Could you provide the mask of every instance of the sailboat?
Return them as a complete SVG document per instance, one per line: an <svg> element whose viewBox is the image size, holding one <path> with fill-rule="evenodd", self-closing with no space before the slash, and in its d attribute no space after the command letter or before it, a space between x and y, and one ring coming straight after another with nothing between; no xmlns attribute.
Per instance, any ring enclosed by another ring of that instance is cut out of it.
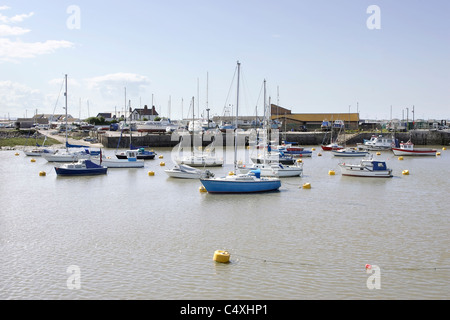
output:
<svg viewBox="0 0 450 320"><path fill-rule="evenodd" d="M223 159L217 157L217 155L210 152L206 152L196 153L193 147L191 154L182 157L174 160L179 166L180 164L187 165L193 167L216 167L223 166ZM201 126L195 127L193 125L192 130L189 130L191 134L191 140L193 143L195 131L199 135L202 131ZM192 124L195 124L194 117L194 96L192 99L192 105L193 113Z"/></svg>
<svg viewBox="0 0 450 320"><path fill-rule="evenodd" d="M42 145L39 145L36 141L36 147L34 147L30 150L25 150L24 152L26 156L40 156L43 154L47 153L52 154L56 152L56 150L44 147L47 136L45 136L44 141ZM37 135L37 131L35 134Z"/></svg>
<svg viewBox="0 0 450 320"><path fill-rule="evenodd" d="M257 158L251 158L254 164L248 167L244 166L240 166L239 169L241 173L247 173L253 170L260 170L262 176L275 177L286 177L301 176L303 172L303 163L295 162L290 156L289 164L297 164L295 165L287 165L282 163L285 159L281 156L280 152L282 153L278 147L276 152L270 152L271 148L269 143L267 151L265 147L262 156ZM266 114L263 125L263 141L262 145L267 145L269 127L268 123L268 119L270 119L270 110L263 113ZM266 80L264 80L264 110L268 109L266 103Z"/></svg>
<svg viewBox="0 0 450 320"><path fill-rule="evenodd" d="M267 177L261 177L261 172L259 168L255 170L251 170L247 173L235 174L222 177L214 177L208 174L208 170L206 173L200 180L202 184L208 193L250 193L274 191L278 190L281 186L281 181L279 178ZM237 61L237 92L236 115L236 127L238 120L239 92L240 63ZM237 131L235 131L234 148L234 167L236 173L238 169L237 164Z"/></svg>
<svg viewBox="0 0 450 320"><path fill-rule="evenodd" d="M43 159L44 158L49 162L74 162L83 159L89 159L91 156L90 152L87 149L79 151L73 152L68 149L71 145L68 142L68 128L67 97L67 73L65 76L65 122L66 120L65 127L65 149L57 150L53 153L48 153L42 154ZM78 147L80 146L75 146Z"/></svg>

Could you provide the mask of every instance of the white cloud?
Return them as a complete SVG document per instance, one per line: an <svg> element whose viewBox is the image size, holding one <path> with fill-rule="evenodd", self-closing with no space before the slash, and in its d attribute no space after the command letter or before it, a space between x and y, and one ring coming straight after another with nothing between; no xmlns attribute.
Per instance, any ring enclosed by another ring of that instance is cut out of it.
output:
<svg viewBox="0 0 450 320"><path fill-rule="evenodd" d="M31 31L31 30L18 27L13 27L6 25L0 25L0 37L11 36L17 36L22 35Z"/></svg>
<svg viewBox="0 0 450 320"><path fill-rule="evenodd" d="M86 79L88 89L99 91L104 99L116 99L116 101L120 101L120 97L124 97L125 92L124 88L126 88L128 97L136 99L136 98L145 93L150 84L149 77L133 73L115 73Z"/></svg>
<svg viewBox="0 0 450 320"><path fill-rule="evenodd" d="M7 25L13 23L19 23L24 21L24 20L33 16L35 12L31 12L27 14L20 14L10 17L0 14L0 26L0 62L18 62L18 59L29 58L33 58L39 55L48 54L52 53L61 48L70 48L74 46L74 44L65 40L48 40L40 42L24 42L19 39L13 40L4 37L16 36L15 37L23 35L31 31L31 30L15 26ZM0 6L0 10L6 10L10 7L4 6Z"/></svg>
<svg viewBox="0 0 450 320"><path fill-rule="evenodd" d="M32 17L34 14L34 12L31 12L27 14L21 14L10 17L3 15L0 12L0 22L5 23L18 23L23 21L28 18Z"/></svg>
<svg viewBox="0 0 450 320"><path fill-rule="evenodd" d="M16 115L22 118L24 110L28 110L29 113L34 111L42 101L42 95L40 91L29 87L20 83L11 81L7 81L0 81L0 100L5 107L4 109L2 106L2 112L8 112L12 115Z"/></svg>
<svg viewBox="0 0 450 320"><path fill-rule="evenodd" d="M63 48L70 48L74 46L74 44L68 41L62 40L48 40L44 42L36 42L30 43L19 41L12 41L6 38L0 38L0 61L17 61L18 58L32 58L38 55L47 54L52 53L58 49Z"/></svg>
<svg viewBox="0 0 450 320"><path fill-rule="evenodd" d="M141 85L145 86L150 84L150 81L148 77L142 75L131 73L115 73L113 74L109 74L88 79L86 79L90 88L99 88L103 86L125 86L128 84L136 85Z"/></svg>

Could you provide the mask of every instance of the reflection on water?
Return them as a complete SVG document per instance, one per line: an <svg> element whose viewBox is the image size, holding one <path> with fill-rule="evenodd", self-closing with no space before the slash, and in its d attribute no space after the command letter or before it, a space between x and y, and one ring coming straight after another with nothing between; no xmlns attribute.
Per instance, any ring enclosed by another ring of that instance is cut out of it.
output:
<svg viewBox="0 0 450 320"><path fill-rule="evenodd" d="M147 161L145 168L129 169L109 169L107 176L85 177L57 177L51 164L37 157L34 164L25 155L15 156L13 151L0 152L0 200L2 204L0 215L0 238L2 270L0 298L6 299L450 299L450 256L448 249L449 212L447 195L450 191L448 180L449 157L446 151L438 157L400 161L389 152L383 152L378 158L386 159L395 172L392 179L369 179L341 176L337 164L340 160L325 152L315 151L312 158L304 158L304 177L284 178L279 192L249 195L218 195L199 192L200 181L168 178L163 170L172 164L166 159L166 167L159 166L159 159ZM379 266L381 271L381 289L368 290L366 283L369 276L364 267L367 263ZM80 271L80 289L68 289L67 281L70 276L66 269L74 264ZM231 263L222 265L211 260L216 249L227 249L231 254ZM227 174L232 168L228 165L223 168L212 168L216 175ZM169 160L171 149L154 150ZM311 183L311 190L300 188L305 181ZM44 178L37 174L42 169L48 173ZM410 171L407 177L400 173L405 169ZM148 170L155 171L155 176L148 176ZM327 175L332 168L337 175Z"/></svg>

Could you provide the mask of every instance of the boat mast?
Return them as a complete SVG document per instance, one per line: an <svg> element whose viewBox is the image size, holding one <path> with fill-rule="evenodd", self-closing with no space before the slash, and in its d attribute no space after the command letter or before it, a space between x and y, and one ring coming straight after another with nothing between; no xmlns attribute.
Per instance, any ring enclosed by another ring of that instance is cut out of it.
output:
<svg viewBox="0 0 450 320"><path fill-rule="evenodd" d="M240 69L240 63L238 60L237 63L238 72L237 79L237 92L236 111L235 129L235 133L234 150L234 169L236 173L237 171L237 138L238 120L238 116L239 96L239 89Z"/></svg>
<svg viewBox="0 0 450 320"><path fill-rule="evenodd" d="M66 150L68 147L68 123L67 116L68 118L67 105L67 100L68 102L67 93L67 74L65 74L65 118L66 126L65 130L66 146Z"/></svg>
<svg viewBox="0 0 450 320"><path fill-rule="evenodd" d="M263 124L264 140L263 158L264 166L266 163L266 158L267 156L266 151L266 147L268 148L270 144L270 139L268 139L269 132L268 127L268 123L266 111L267 106L266 105L266 80L265 78L263 83L264 85L264 96L263 100L264 116Z"/></svg>

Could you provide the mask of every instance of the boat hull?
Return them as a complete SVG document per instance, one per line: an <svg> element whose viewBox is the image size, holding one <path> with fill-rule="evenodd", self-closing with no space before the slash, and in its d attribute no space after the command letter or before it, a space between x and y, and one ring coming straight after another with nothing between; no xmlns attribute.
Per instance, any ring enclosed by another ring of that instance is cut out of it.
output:
<svg viewBox="0 0 450 320"><path fill-rule="evenodd" d="M57 175L64 176L78 176L95 175L99 175L106 174L107 172L107 168L83 169L73 169L59 168L55 167L55 172L56 170Z"/></svg>
<svg viewBox="0 0 450 320"><path fill-rule="evenodd" d="M337 157L364 157L368 155L368 152L364 152L356 151L355 152L349 151L342 151L342 149L340 150L332 150L333 155Z"/></svg>
<svg viewBox="0 0 450 320"><path fill-rule="evenodd" d="M338 150L344 149L344 147L335 145L322 145L321 147L323 151L327 151Z"/></svg>
<svg viewBox="0 0 450 320"><path fill-rule="evenodd" d="M399 156L435 156L437 152L437 150L435 149L421 149L407 150L400 148L392 148L394 155Z"/></svg>
<svg viewBox="0 0 450 320"><path fill-rule="evenodd" d="M137 157L137 159L144 160L153 160L155 158L155 154L138 154ZM122 159L120 160L127 159L127 155L125 154L116 154L117 159Z"/></svg>
<svg viewBox="0 0 450 320"><path fill-rule="evenodd" d="M203 186L204 186L208 193L254 193L274 191L278 190L281 186L280 180L276 179L272 180L272 179L250 180L238 180L222 178L223 179L200 179Z"/></svg>
<svg viewBox="0 0 450 320"><path fill-rule="evenodd" d="M381 178L389 178L393 176L392 174L392 170L391 169L385 170L368 170L363 168L363 167L356 165L349 165L339 164L341 170L341 174L344 176L364 177Z"/></svg>
<svg viewBox="0 0 450 320"><path fill-rule="evenodd" d="M213 157L211 158L207 157L203 157L199 156L201 157L188 157L176 160L176 164L187 165L193 167L219 167L223 166L223 162L219 159Z"/></svg>
<svg viewBox="0 0 450 320"><path fill-rule="evenodd" d="M251 170L260 169L261 173L261 176L268 177L293 177L302 176L303 171L302 167L287 167L279 168L263 167L258 166L256 167L247 167L249 168L240 167L239 170L242 173L247 173L251 171Z"/></svg>
<svg viewBox="0 0 450 320"><path fill-rule="evenodd" d="M77 155L73 154L62 155L50 154L42 154L41 156L44 158L49 162L73 162L78 160L79 159Z"/></svg>
<svg viewBox="0 0 450 320"><path fill-rule="evenodd" d="M172 170L165 170L165 171L169 177L175 178L186 179L198 179L201 177L201 173L191 173L183 172L178 170L174 170L170 169Z"/></svg>
<svg viewBox="0 0 450 320"><path fill-rule="evenodd" d="M280 163L286 165L294 165L296 160L295 159L287 158L271 159L255 158L251 158L252 162L259 164L268 163Z"/></svg>
<svg viewBox="0 0 450 320"><path fill-rule="evenodd" d="M134 161L126 159L126 160L119 159L115 160L111 159L103 159L100 163L100 160L96 159L92 159L93 162L99 165L102 165L108 168L143 168L144 166L144 161L142 160L136 160Z"/></svg>

